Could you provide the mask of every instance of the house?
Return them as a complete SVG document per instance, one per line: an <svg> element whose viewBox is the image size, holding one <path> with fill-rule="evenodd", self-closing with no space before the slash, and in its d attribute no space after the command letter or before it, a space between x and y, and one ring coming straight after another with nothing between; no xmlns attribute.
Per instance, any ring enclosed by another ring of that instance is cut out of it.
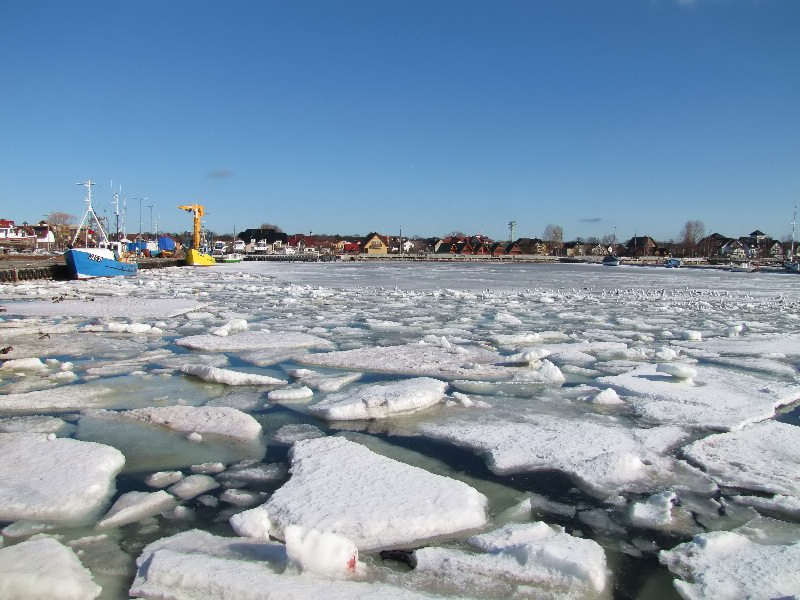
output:
<svg viewBox="0 0 800 600"><path fill-rule="evenodd" d="M521 250L521 253L528 254L544 255L548 254L548 246L544 241L538 238L520 238L515 242Z"/></svg>
<svg viewBox="0 0 800 600"><path fill-rule="evenodd" d="M658 246L654 240L648 236L633 236L625 245L625 254L632 257L643 256L653 256L657 254Z"/></svg>
<svg viewBox="0 0 800 600"><path fill-rule="evenodd" d="M389 244L388 238L372 231L365 239L361 245L361 251L368 255L383 255L388 254Z"/></svg>
<svg viewBox="0 0 800 600"><path fill-rule="evenodd" d="M744 260L753 258L753 251L749 244L738 239L729 239L719 248L719 256L725 258L733 260Z"/></svg>
<svg viewBox="0 0 800 600"><path fill-rule="evenodd" d="M37 235L32 228L26 223L17 226L13 220L0 219L0 246L6 249L12 249L19 250L24 249L33 250L37 245Z"/></svg>
<svg viewBox="0 0 800 600"><path fill-rule="evenodd" d="M316 247L316 242L314 237L301 234L294 234L296 235L289 236L287 240L287 247L295 249L298 252L313 252Z"/></svg>

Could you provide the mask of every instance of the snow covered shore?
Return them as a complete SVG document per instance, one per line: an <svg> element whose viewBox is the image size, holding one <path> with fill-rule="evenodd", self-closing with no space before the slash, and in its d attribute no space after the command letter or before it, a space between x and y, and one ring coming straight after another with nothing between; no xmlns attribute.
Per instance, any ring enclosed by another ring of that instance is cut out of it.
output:
<svg viewBox="0 0 800 600"><path fill-rule="evenodd" d="M352 597L717 598L800 596L800 469L800 293L796 276L562 265L432 264L247 264L200 269L178 268L140 272L135 279L73 282L42 281L0 285L0 598L270 598Z"/></svg>

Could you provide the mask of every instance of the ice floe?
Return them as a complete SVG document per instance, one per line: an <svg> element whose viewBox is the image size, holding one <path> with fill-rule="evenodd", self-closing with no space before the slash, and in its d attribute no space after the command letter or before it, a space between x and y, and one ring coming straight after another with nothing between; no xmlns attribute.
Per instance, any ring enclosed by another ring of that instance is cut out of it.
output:
<svg viewBox="0 0 800 600"><path fill-rule="evenodd" d="M105 507L115 490L115 478L124 466L125 459L119 451L109 446L66 438L57 438L51 434L2 433L0 440L0 521L31 520L69 524L78 524L92 522Z"/></svg>
<svg viewBox="0 0 800 600"><path fill-rule="evenodd" d="M355 391L331 394L321 401L308 407L309 412L329 420L381 419L395 415L413 412L428 408L444 400L447 383L431 378L415 378L393 382L363 387Z"/></svg>
<svg viewBox="0 0 800 600"><path fill-rule="evenodd" d="M83 300L76 300L68 299L57 302L36 301L8 303L3 305L9 315L38 316L57 316L102 317L108 318L121 317L136 319L145 318L153 319L174 317L198 309L201 305L198 301L175 298L164 298L154 299L130 297L105 297L91 296Z"/></svg>
<svg viewBox="0 0 800 600"><path fill-rule="evenodd" d="M196 350L222 352L267 349L304 349L308 348L329 349L333 348L333 344L329 341L319 337L299 332L278 332L250 330L225 336L209 334L204 334L179 338L175 343L180 346Z"/></svg>
<svg viewBox="0 0 800 600"><path fill-rule="evenodd" d="M681 377L675 377L673 373L662 372L657 365L645 364L617 376L600 377L599 381L626 395L626 400L641 418L654 423L671 423L679 425L720 430L734 430L772 417L777 407L794 402L800 397L800 385L780 382L766 382L746 373L698 365L692 367L691 381L683 376L689 373L683 368Z"/></svg>
<svg viewBox="0 0 800 600"><path fill-rule="evenodd" d="M185 365L180 368L183 373L197 377L211 383L219 383L227 385L284 385L289 382L274 377L243 372L203 365Z"/></svg>
<svg viewBox="0 0 800 600"><path fill-rule="evenodd" d="M447 424L421 424L418 429L424 435L454 443L485 455L489 467L499 475L544 470L559 470L570 476L585 492L602 498L627 491L644 491L653 489L677 476L676 471L682 472L694 486L708 490L711 484L700 472L655 450L653 443L663 432L675 444L683 434L671 428L636 429L604 424L585 420L580 422L544 415L530 417L521 423L489 418L476 422L454 420Z"/></svg>
<svg viewBox="0 0 800 600"><path fill-rule="evenodd" d="M770 539L747 527L734 531L716 531L696 535L691 541L659 554L660 561L681 578L673 583L682 597L694 600L737 600L743 598L763 598L767 599L794 598L800 591L800 533L796 529L791 536L793 540Z"/></svg>
<svg viewBox="0 0 800 600"><path fill-rule="evenodd" d="M92 600L100 596L102 589L93 579L91 572L85 568L74 551L50 536L27 540L6 548L0 548L0 597L5 599L46 600Z"/></svg>
<svg viewBox="0 0 800 600"><path fill-rule="evenodd" d="M735 432L714 434L685 446L682 451L687 458L699 465L721 486L800 497L800 427L774 421L765 421Z"/></svg>
<svg viewBox="0 0 800 600"><path fill-rule="evenodd" d="M281 539L290 525L334 532L352 540L361 551L410 545L428 539L452 535L481 527L486 523L487 500L484 496L465 484L378 455L361 446L338 436L297 441L291 449L291 479L273 494L264 507L273 526L273 535Z"/></svg>

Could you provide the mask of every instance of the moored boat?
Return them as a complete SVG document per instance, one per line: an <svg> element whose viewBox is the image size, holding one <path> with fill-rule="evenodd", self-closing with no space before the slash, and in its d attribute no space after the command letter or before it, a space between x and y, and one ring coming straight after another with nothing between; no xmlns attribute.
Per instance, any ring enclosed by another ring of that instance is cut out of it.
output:
<svg viewBox="0 0 800 600"><path fill-rule="evenodd" d="M670 258L665 261L664 267L669 268L679 268L682 266L682 262L680 259L674 258Z"/></svg>
<svg viewBox="0 0 800 600"><path fill-rule="evenodd" d="M217 258L217 262L222 263L237 263L242 262L243 258L241 254L233 252L235 253L229 253Z"/></svg>
<svg viewBox="0 0 800 600"><path fill-rule="evenodd" d="M620 258L613 254L609 254L604 257L602 263L605 266L620 266Z"/></svg>
<svg viewBox="0 0 800 600"><path fill-rule="evenodd" d="M85 279L101 277L126 276L134 275L138 270L138 264L124 251L121 242L110 242L104 229L92 206L91 191L92 181L88 180L82 184L87 188L86 202L87 206L72 242L64 254L66 264L72 279ZM93 221L100 238L90 245L89 231ZM84 245L78 248L77 244L82 230L85 231Z"/></svg>

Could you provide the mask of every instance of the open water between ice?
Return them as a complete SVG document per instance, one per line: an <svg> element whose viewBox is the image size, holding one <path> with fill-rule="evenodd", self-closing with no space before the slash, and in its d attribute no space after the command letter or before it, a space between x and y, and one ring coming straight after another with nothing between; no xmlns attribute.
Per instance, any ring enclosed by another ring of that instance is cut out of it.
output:
<svg viewBox="0 0 800 600"><path fill-rule="evenodd" d="M51 597L67 583L87 598L268 597L362 597L679 598L789 597L800 594L800 378L800 279L794 274L571 264L471 263L404 263L388 262L258 263L142 271L134 278L68 282L40 281L0 286L0 522L0 593L25 587L30 598Z"/></svg>

